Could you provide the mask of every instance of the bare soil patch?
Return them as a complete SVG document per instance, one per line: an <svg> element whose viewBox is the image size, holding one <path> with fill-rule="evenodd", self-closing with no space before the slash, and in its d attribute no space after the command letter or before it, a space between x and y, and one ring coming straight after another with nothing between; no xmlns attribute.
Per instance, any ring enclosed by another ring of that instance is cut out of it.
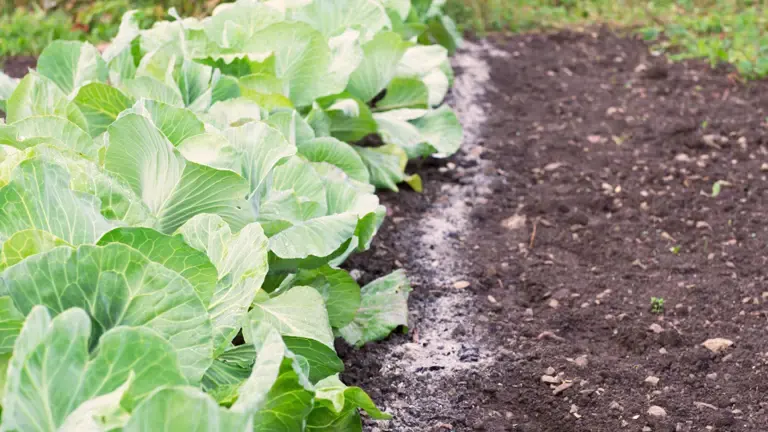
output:
<svg viewBox="0 0 768 432"><path fill-rule="evenodd" d="M362 271L363 282L403 266L414 281L410 331L358 350L341 347L348 369L344 379L369 391L374 399L396 415L396 420L369 424L369 430L400 431L764 431L768 422L768 285L766 281L766 216L768 212L768 143L767 136L768 82L740 83L728 68L712 70L701 62L667 64L665 58L653 56L643 42L603 31L581 34L523 35L474 44L457 58L458 84L453 103L471 112L467 147L456 157L412 166L424 177L426 191L382 195L392 212L370 252L352 258L348 266ZM734 344L715 354L701 344L711 338L726 338ZM652 314L650 297L664 297L664 314ZM559 379L573 385L553 395ZM475 79L485 90L476 92L470 84ZM555 384L541 382L548 372Z"/></svg>

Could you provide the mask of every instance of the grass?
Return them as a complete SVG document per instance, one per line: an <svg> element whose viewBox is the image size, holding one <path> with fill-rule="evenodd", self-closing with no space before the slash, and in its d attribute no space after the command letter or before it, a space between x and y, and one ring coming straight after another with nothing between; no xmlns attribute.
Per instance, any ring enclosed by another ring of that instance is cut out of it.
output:
<svg viewBox="0 0 768 432"><path fill-rule="evenodd" d="M479 34L496 31L507 31L516 32L543 29L582 28L586 26L603 24L621 28L630 28L638 32L646 39L654 43L654 49L668 53L673 60L700 58L708 60L713 66L722 63L729 63L735 66L742 75L748 78L758 78L768 76L768 1L762 0L526 0L447 0L447 9L463 30Z"/></svg>
<svg viewBox="0 0 768 432"><path fill-rule="evenodd" d="M0 0L0 57L20 55L38 55L53 40L61 39L70 40L86 40L95 44L111 40L117 33L122 15L129 10L137 9L140 25L147 28L155 21L166 18L168 9L173 6L184 16L208 14L222 0L195 1L191 0L98 0L94 1L76 0L48 2L54 6L44 10L41 4L46 3L30 0Z"/></svg>

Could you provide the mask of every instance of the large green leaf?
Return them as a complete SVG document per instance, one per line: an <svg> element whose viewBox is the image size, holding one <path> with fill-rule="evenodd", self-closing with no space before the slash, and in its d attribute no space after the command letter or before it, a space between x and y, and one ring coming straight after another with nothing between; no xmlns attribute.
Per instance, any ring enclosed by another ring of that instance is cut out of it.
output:
<svg viewBox="0 0 768 432"><path fill-rule="evenodd" d="M424 139L428 143L437 150L436 157L446 157L452 155L460 148L463 138L463 132L462 127L455 113L448 107L444 105L437 109L430 111L424 116L414 120L412 122L420 132Z"/></svg>
<svg viewBox="0 0 768 432"><path fill-rule="evenodd" d="M361 408L365 410L371 418L379 420L392 419L391 415L381 412L366 393L358 387L349 387L342 383L338 375L332 375L322 380L316 384L315 391L315 396L320 405L323 405L328 407L338 414L349 408L350 404L356 408Z"/></svg>
<svg viewBox="0 0 768 432"><path fill-rule="evenodd" d="M348 28L360 28L372 36L383 29L392 26L384 8L380 2L375 0L314 0L297 9L294 14L295 19L309 23L327 38L340 34Z"/></svg>
<svg viewBox="0 0 768 432"><path fill-rule="evenodd" d="M360 100L354 99L342 99L335 102L327 108L326 114L330 121L330 134L341 141L352 142L360 140L369 135L377 132L377 123L372 114L368 106Z"/></svg>
<svg viewBox="0 0 768 432"><path fill-rule="evenodd" d="M187 244L181 237L165 235L149 228L117 228L106 233L99 239L98 244L102 246L112 243L120 243L128 245L142 253L145 257L166 267L180 274L192 285L203 304L207 307L210 303L218 278L217 271L207 255Z"/></svg>
<svg viewBox="0 0 768 432"><path fill-rule="evenodd" d="M327 309L330 324L336 328L344 327L352 321L360 304L360 288L356 281L344 270L333 268L329 266L325 266L310 270L302 270L289 280L292 286L309 286L315 288L322 296Z"/></svg>
<svg viewBox="0 0 768 432"><path fill-rule="evenodd" d="M252 415L234 412L218 406L213 398L200 390L192 387L171 387L160 389L154 393L134 410L131 417L123 430L127 432L153 432L162 430L166 432L253 432L253 424Z"/></svg>
<svg viewBox="0 0 768 432"><path fill-rule="evenodd" d="M214 344L215 354L224 351L241 327L249 306L260 289L268 270L268 241L260 225L255 223L247 225L240 232L233 234L228 226L220 217L213 215L200 215L193 218L180 228L179 232L183 237L185 242L194 248L207 254L218 272L218 282L208 309L211 316L214 332Z"/></svg>
<svg viewBox="0 0 768 432"><path fill-rule="evenodd" d="M19 336L25 339L17 342L8 372L8 381L3 410L3 426L9 430L40 431L74 431L108 429L101 421L120 410L120 404L129 409L144 398L156 387L185 383L185 379L180 373L176 355L172 347L153 331L141 328L118 327L106 333L101 337L96 355L90 360L88 346L91 323L87 314L81 309L70 309L51 319L48 311L43 306L36 306L31 311Z"/></svg>
<svg viewBox="0 0 768 432"><path fill-rule="evenodd" d="M363 161L350 145L331 137L322 137L309 140L303 143L298 146L298 153L313 162L325 162L333 165L341 169L352 179L365 183L369 183L369 174Z"/></svg>
<svg viewBox="0 0 768 432"><path fill-rule="evenodd" d="M350 70L339 69L339 64L334 65L334 54L323 35L308 25L300 22L283 22L274 24L255 34L248 44L247 51L269 51L275 54L275 76L285 83L286 96L298 107L311 105L314 100L320 97L340 93L346 86ZM350 60L347 56L354 55L354 51L342 50L337 53L342 57L340 64L347 64Z"/></svg>
<svg viewBox="0 0 768 432"><path fill-rule="evenodd" d="M182 96L178 90L168 85L163 82L148 76L142 76L134 79L125 80L121 84L121 88L129 95L136 99L144 98L154 100L178 107L184 107Z"/></svg>
<svg viewBox="0 0 768 432"><path fill-rule="evenodd" d="M74 100L87 120L89 133L94 137L104 132L111 123L115 121L120 113L126 109L130 108L134 101L116 88L102 83L90 83L80 88Z"/></svg>
<svg viewBox="0 0 768 432"><path fill-rule="evenodd" d="M15 141L0 138L0 143L22 149L34 146L43 143L48 143L60 148L69 150L83 155L94 161L98 156L99 147L84 130L65 118L52 115L43 115L25 118L6 127L16 133Z"/></svg>
<svg viewBox="0 0 768 432"><path fill-rule="evenodd" d="M143 326L153 330L166 339L176 349L184 375L194 382L198 382L211 362L212 352L212 335L211 324L205 307L189 282L177 273L157 263L150 261L139 252L125 245L116 243L102 246L61 247L30 257L2 272L2 280L20 312L29 313L35 305L44 305L57 314L69 308L80 307L88 311L94 328L90 336L90 347L95 347L100 336L115 326Z"/></svg>
<svg viewBox="0 0 768 432"><path fill-rule="evenodd" d="M381 32L370 41L363 45L364 57L359 67L351 74L347 90L356 97L366 102L372 99L387 86L396 73L398 64L406 52L407 44L394 32Z"/></svg>
<svg viewBox="0 0 768 432"><path fill-rule="evenodd" d="M429 100L429 91L426 85L421 80L410 78L395 78L388 84L384 98L376 103L375 111L382 111L405 108L427 108Z"/></svg>
<svg viewBox="0 0 768 432"><path fill-rule="evenodd" d="M5 355L11 353L17 337L22 328L24 320L24 316L17 310L9 296L0 296L0 355Z"/></svg>
<svg viewBox="0 0 768 432"><path fill-rule="evenodd" d="M141 115L150 119L157 129L159 129L173 146L178 146L185 140L190 137L204 133L205 129L204 125L193 112L188 109L178 107L159 101L148 99L140 99L132 108L133 113Z"/></svg>
<svg viewBox="0 0 768 432"><path fill-rule="evenodd" d="M278 332L273 329L269 329L261 342L251 374L238 390L239 396L237 400L232 406L232 410L237 412L254 413L254 431L283 431L288 432L302 429L306 418L312 407L312 393L305 388L306 378L303 371L296 371L294 361L287 357L288 353Z"/></svg>
<svg viewBox="0 0 768 432"><path fill-rule="evenodd" d="M75 104L69 101L66 94L51 80L35 72L30 72L20 81L6 103L6 120L10 124L31 116L53 115L66 118L84 130L88 129L85 117Z"/></svg>
<svg viewBox="0 0 768 432"><path fill-rule="evenodd" d="M394 144L389 144L378 147L361 147L355 146L354 149L358 152L369 171L371 183L379 188L384 188L398 192L397 184L411 179L404 173L408 158L404 150Z"/></svg>
<svg viewBox="0 0 768 432"><path fill-rule="evenodd" d="M70 244L94 243L103 233L109 230L113 225L99 213L99 202L95 197L75 192L69 187L70 175L58 165L50 164L38 159L29 159L21 162L13 171L10 183L0 190L0 202L5 203L0 209L0 238L6 239L18 231L29 229L37 229L46 231Z"/></svg>
<svg viewBox="0 0 768 432"><path fill-rule="evenodd" d="M0 253L0 270L4 269L15 264L32 255L45 252L60 246L72 246L49 232L36 229L25 229L27 230L17 231L9 238L2 243L2 250Z"/></svg>
<svg viewBox="0 0 768 432"><path fill-rule="evenodd" d="M313 288L300 286L292 288L286 292L272 298L262 295L258 296L249 315L250 322L254 325L268 325L279 331L282 335L302 337L316 340L332 348L334 339L328 319L328 314L325 307L323 299L319 292Z"/></svg>
<svg viewBox="0 0 768 432"><path fill-rule="evenodd" d="M75 94L80 87L90 82L106 81L108 77L108 67L98 50L92 44L76 41L69 41L59 40L53 42L45 48L38 59L37 69L40 74L47 77L57 84L62 91L68 95Z"/></svg>
<svg viewBox="0 0 768 432"><path fill-rule="evenodd" d="M276 165L296 153L296 148L287 142L281 133L276 129L262 122L249 122L241 126L227 129L224 134L237 155L235 159L238 166L231 168L243 175L250 183L251 191L258 189Z"/></svg>
<svg viewBox="0 0 768 432"><path fill-rule="evenodd" d="M128 184L141 199L157 219L157 228L163 233L171 233L196 214L209 213L217 214L239 227L248 221L248 204L244 201L249 192L247 180L232 171L221 170L185 161L164 135L147 118L134 114L128 114L111 125L109 129L110 144L106 152L105 167Z"/></svg>
<svg viewBox="0 0 768 432"><path fill-rule="evenodd" d="M281 132L288 142L294 145L302 144L315 138L315 133L311 126L301 117L297 111L293 110L277 111L270 115L266 122Z"/></svg>
<svg viewBox="0 0 768 432"><path fill-rule="evenodd" d="M361 304L353 321L345 327L340 329L340 333L347 342L358 347L368 342L382 339L389 335L391 331L400 326L407 326L408 311L407 306L407 299L411 289L405 274L401 269L386 276L375 280L362 288Z"/></svg>
<svg viewBox="0 0 768 432"><path fill-rule="evenodd" d="M250 121L261 120L261 109L259 105L245 98L238 97L214 103L208 112L208 117L215 126L222 130L232 126L237 126Z"/></svg>

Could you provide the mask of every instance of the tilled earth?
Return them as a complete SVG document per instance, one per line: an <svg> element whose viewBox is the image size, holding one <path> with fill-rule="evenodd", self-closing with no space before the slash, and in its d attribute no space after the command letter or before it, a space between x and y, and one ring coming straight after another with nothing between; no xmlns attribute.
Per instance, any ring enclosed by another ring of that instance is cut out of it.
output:
<svg viewBox="0 0 768 432"><path fill-rule="evenodd" d="M638 40L599 29L593 33L564 33L493 38L457 56L458 87L451 103L460 106L469 93L472 106L459 110L470 129L465 149L455 157L410 167L425 178L425 193L406 191L382 196L392 212L370 252L353 258L349 266L362 271L365 281L403 266L414 281L410 330L357 351L342 347L347 365L346 380L369 391L375 400L396 415L395 420L368 424L371 431L768 431L768 285L765 280L768 149L767 131L768 83L742 82L726 68L713 70L699 61L670 64ZM462 92L461 82L482 84L484 92ZM712 338L725 338L733 344L707 347L701 344ZM663 310L651 311L651 297L664 298ZM481 61L487 73L469 66Z"/></svg>

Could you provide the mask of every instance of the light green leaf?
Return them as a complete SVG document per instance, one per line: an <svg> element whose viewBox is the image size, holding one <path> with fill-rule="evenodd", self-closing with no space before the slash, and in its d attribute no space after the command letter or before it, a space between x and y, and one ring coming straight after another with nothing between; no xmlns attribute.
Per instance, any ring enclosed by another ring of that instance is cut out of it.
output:
<svg viewBox="0 0 768 432"><path fill-rule="evenodd" d="M51 80L35 72L29 72L20 82L6 103L7 122L11 124L25 118L35 116L52 115L66 118L84 130L87 130L87 121L76 105L68 100L66 94Z"/></svg>
<svg viewBox="0 0 768 432"><path fill-rule="evenodd" d="M388 336L391 331L400 326L407 326L408 311L407 306L407 299L411 289L405 274L401 269L386 276L375 280L362 288L361 295L361 304L353 321L345 327L340 329L340 333L347 342L358 347L368 342L382 339Z"/></svg>
<svg viewBox="0 0 768 432"><path fill-rule="evenodd" d="M211 123L222 130L232 126L238 126L244 123L256 120L261 120L261 109L259 105L245 98L238 97L214 103L208 113Z"/></svg>
<svg viewBox="0 0 768 432"><path fill-rule="evenodd" d="M328 315L321 295L316 289L309 287L294 287L288 291L273 298L257 298L249 315L251 326L267 324L274 328L282 335L302 337L316 340L332 348L334 339L328 320Z"/></svg>
<svg viewBox="0 0 768 432"><path fill-rule="evenodd" d="M407 49L397 65L396 70L396 76L401 77L424 77L433 70L439 68L447 59L448 53L444 47L437 45L416 45Z"/></svg>
<svg viewBox="0 0 768 432"><path fill-rule="evenodd" d="M460 32L457 28L455 21L448 15L439 14L441 15L434 16L427 21L429 29L430 38L447 49L449 55L453 55L457 49L461 46L463 39Z"/></svg>
<svg viewBox="0 0 768 432"><path fill-rule="evenodd" d="M20 313L28 313L36 305L44 305L57 314L71 307L80 307L87 310L94 326L89 345L94 346L104 332L118 325L142 326L155 331L169 342L176 349L184 375L192 382L198 382L211 362L212 348L211 324L204 306L191 285L181 275L157 263L150 261L136 250L122 244L115 243L103 247L83 245L76 249L62 247L31 257L3 271L2 278Z"/></svg>
<svg viewBox="0 0 768 432"><path fill-rule="evenodd" d="M344 371L344 364L333 349L316 340L307 338L290 336L283 336L283 340L288 350L307 361L309 368L309 379L313 384L326 377Z"/></svg>
<svg viewBox="0 0 768 432"><path fill-rule="evenodd" d="M392 419L391 415L381 412L366 393L358 387L348 387L340 380L338 375L332 375L318 382L315 387L315 399L322 405L327 406L332 409L335 413L340 414L351 406L355 408L361 408L366 411L371 418L378 420Z"/></svg>
<svg viewBox="0 0 768 432"><path fill-rule="evenodd" d="M376 103L375 111L383 111L406 108L427 108L429 100L429 90L426 84L419 79L407 78L394 78L388 86L384 98Z"/></svg>
<svg viewBox="0 0 768 432"><path fill-rule="evenodd" d="M25 340L18 340L9 366L7 391L3 411L3 425L11 430L72 432L84 430L101 431L102 419L120 411L120 404L129 409L157 387L185 383L185 378L180 374L176 354L171 346L153 331L143 328L118 327L105 333L99 341L99 348L94 357L89 360L88 346L91 323L87 314L82 309L70 309L61 313L52 320L46 307L35 306L28 316L20 335Z"/></svg>
<svg viewBox="0 0 768 432"><path fill-rule="evenodd" d="M401 117L402 111L413 111L402 109L373 114L377 124L379 132L384 142L388 144L394 144L403 149L409 158L416 158L422 156L427 156L435 152L434 148L427 144L427 139L422 134L417 126Z"/></svg>
<svg viewBox="0 0 768 432"><path fill-rule="evenodd" d="M165 235L149 228L117 228L104 234L99 240L97 244L103 246L112 243L120 243L130 246L143 254L146 258L178 273L190 283L206 308L210 304L218 278L217 270L211 262L206 254L187 244L181 237Z"/></svg>
<svg viewBox="0 0 768 432"><path fill-rule="evenodd" d="M157 129L159 129L173 146L177 146L189 137L204 133L205 129L204 125L190 109L176 107L162 102L148 99L141 99L132 107L132 112L143 116L151 120Z"/></svg>
<svg viewBox="0 0 768 432"><path fill-rule="evenodd" d="M59 246L67 246L68 243L48 232L36 229L26 229L15 233L2 244L2 250L0 253L0 269L4 269L17 263L29 256L45 252Z"/></svg>
<svg viewBox="0 0 768 432"><path fill-rule="evenodd" d="M174 75L175 81L181 93L185 106L198 106L200 110L207 109L211 104L211 89L210 85L213 73L212 68L185 58L182 62L180 67L175 70Z"/></svg>
<svg viewBox="0 0 768 432"><path fill-rule="evenodd" d="M455 153L460 147L463 140L463 129L455 113L448 107L444 105L437 109L430 111L424 116L414 120L412 122L419 130L425 141L437 150L435 157L447 157Z"/></svg>
<svg viewBox="0 0 768 432"><path fill-rule="evenodd" d="M337 35L350 27L362 29L371 35L378 33L383 29L389 28L391 24L384 8L379 1L371 0L314 0L295 11L294 18L308 23L323 34L327 38Z"/></svg>
<svg viewBox="0 0 768 432"><path fill-rule="evenodd" d="M247 181L235 173L185 161L166 138L147 118L129 113L111 125L109 129L110 142L105 159L105 167L128 184L156 217L158 230L165 233L171 233L196 214L207 213L218 214L239 227L246 223L249 216L245 198L248 194Z"/></svg>
<svg viewBox="0 0 768 432"><path fill-rule="evenodd" d="M369 178L368 171L363 161L350 145L331 137L321 137L312 139L303 143L298 146L298 152L312 162L327 162L341 169L351 178L360 182L369 183Z"/></svg>
<svg viewBox="0 0 768 432"><path fill-rule="evenodd" d="M236 98L241 96L238 80L232 77L226 76L222 76L217 79L212 87L211 105L221 101L225 101L231 99Z"/></svg>
<svg viewBox="0 0 768 432"><path fill-rule="evenodd" d="M357 215L350 213L343 213L319 217L296 224L276 234L269 239L270 251L280 258L287 259L299 259L312 257L325 257L332 254L354 235L358 219Z"/></svg>
<svg viewBox="0 0 768 432"><path fill-rule="evenodd" d="M369 171L370 175L370 182L378 188L384 188L398 192L397 183L403 182L406 177L404 170L406 166L408 158L404 150L394 144L389 144L378 147L362 147L354 146L354 149L358 152Z"/></svg>
<svg viewBox="0 0 768 432"><path fill-rule="evenodd" d="M80 88L74 101L80 109L87 121L89 134L94 137L104 132L111 123L115 121L120 113L126 109L130 108L134 101L116 88L102 83L90 83Z"/></svg>
<svg viewBox="0 0 768 432"><path fill-rule="evenodd" d="M239 397L232 407L232 412L253 413L263 408L270 390L277 380L285 354L285 346L278 332L270 329L262 343L255 360L251 374L239 389Z"/></svg>
<svg viewBox="0 0 768 432"><path fill-rule="evenodd" d="M289 280L292 286L309 286L316 289L322 296L327 310L330 324L336 328L344 327L354 319L356 312L360 305L360 288L356 281L344 270L333 268L329 266L324 266L313 270L302 270Z"/></svg>
<svg viewBox="0 0 768 432"><path fill-rule="evenodd" d="M99 202L95 197L77 193L69 187L70 178L66 171L60 167L37 159L23 160L13 171L10 183L0 190L0 202L5 203L0 209L0 238L6 239L18 231L29 229L37 229L46 231L68 243L75 245L94 242L113 226L99 213Z"/></svg>
<svg viewBox="0 0 768 432"><path fill-rule="evenodd" d="M317 98L342 92L347 83L337 65L334 66L331 48L323 35L306 24L298 22L284 22L272 25L259 32L248 43L252 46L245 51L254 51L258 47L258 51L270 51L274 53L275 59L275 75L284 83L286 87L284 92L296 107L309 106ZM346 58L341 61L347 62Z"/></svg>
<svg viewBox="0 0 768 432"><path fill-rule="evenodd" d="M256 294L260 289L268 270L268 241L260 225L255 223L248 225L236 234L231 233L230 228L221 218L213 215L198 215L181 227L179 231L186 243L208 255L218 271L218 282L208 309L214 329L214 344L215 354L222 353L240 329L245 315Z"/></svg>
<svg viewBox="0 0 768 432"><path fill-rule="evenodd" d="M104 172L96 163L76 154L63 151L59 148L43 145L39 145L26 151L26 158L36 158L61 167L65 169L71 177L69 184L73 191L80 193L94 196L100 201L100 213L109 220L116 221L130 225L154 225L154 219L140 199L130 188L114 177Z"/></svg>
<svg viewBox="0 0 768 432"><path fill-rule="evenodd" d="M288 143L279 131L262 122L250 122L238 127L228 129L223 133L236 152L239 167L232 167L235 171L242 174L250 183L251 191L256 191L275 166L285 159L295 154L296 148Z"/></svg>
<svg viewBox="0 0 768 432"><path fill-rule="evenodd" d="M98 157L99 148L90 136L82 129L67 119L52 115L44 115L25 118L9 126L15 130L16 138L15 143L0 139L5 144L20 149L31 147L43 143L48 143L60 148L73 151L94 160Z"/></svg>
<svg viewBox="0 0 768 432"><path fill-rule="evenodd" d="M232 51L241 50L245 48L246 43L254 38L257 32L271 25L284 20L284 12L260 2L246 1L241 0L231 4L224 4L217 6L211 17L204 25L207 36L222 48Z"/></svg>
<svg viewBox="0 0 768 432"><path fill-rule="evenodd" d="M12 352L16 339L22 329L25 317L16 309L10 296L0 296L0 356L8 354ZM2 394L2 390L0 390L0 395Z"/></svg>
<svg viewBox="0 0 768 432"><path fill-rule="evenodd" d="M156 100L173 106L180 107L184 106L182 96L177 90L158 80L148 76L142 76L134 79L125 80L121 84L122 89L129 95L136 99L142 98Z"/></svg>
<svg viewBox="0 0 768 432"><path fill-rule="evenodd" d="M333 137L346 142L352 142L360 140L369 135L377 132L377 123L368 106L359 100L355 99L346 99L335 103L328 108L326 113L331 122L330 132Z"/></svg>
<svg viewBox="0 0 768 432"><path fill-rule="evenodd" d="M161 430L165 432L249 432L253 431L253 421L251 415L233 412L225 408L219 407L215 400L197 388L189 387L172 387L159 389L135 409L130 419L123 430L127 432L153 432Z"/></svg>
<svg viewBox="0 0 768 432"><path fill-rule="evenodd" d="M57 40L53 42L45 48L38 59L37 69L40 74L47 77L57 84L64 93L69 95L73 94L82 86L90 82L102 82L108 79L108 69L98 50L92 45L86 42Z"/></svg>
<svg viewBox="0 0 768 432"><path fill-rule="evenodd" d="M140 35L140 29L135 17L138 12L139 11L133 10L123 13L121 18L121 22L116 36L107 47L104 51L102 56L106 62L110 62L126 50L130 52L131 44L136 37Z"/></svg>
<svg viewBox="0 0 768 432"><path fill-rule="evenodd" d="M307 141L311 140L316 137L314 131L311 127L294 109L289 111L281 111L271 114L266 122L281 132L285 138L290 144L295 145L302 144Z"/></svg>
<svg viewBox="0 0 768 432"><path fill-rule="evenodd" d="M366 102L371 100L384 89L395 75L399 63L406 51L407 44L394 32L380 32L373 39L363 45L364 57L359 67L351 74L347 91L356 97Z"/></svg>
<svg viewBox="0 0 768 432"><path fill-rule="evenodd" d="M411 10L411 0L383 0L382 2L386 9L390 9L395 11L402 20L406 20Z"/></svg>
<svg viewBox="0 0 768 432"><path fill-rule="evenodd" d="M450 87L450 83L449 78L442 69L438 68L433 70L425 76L422 81L426 86L428 90L428 100L430 106L437 106L443 101Z"/></svg>
<svg viewBox="0 0 768 432"><path fill-rule="evenodd" d="M150 328L121 326L108 331L101 336L95 356L89 363L83 379L83 384L80 388L82 399L86 400L111 391L128 379L131 373L133 377L129 390L122 398L122 406L129 410L145 399L157 388L162 386L187 384L187 380L183 373L175 347Z"/></svg>
<svg viewBox="0 0 768 432"><path fill-rule="evenodd" d="M133 379L132 374L120 387L109 393L98 396L84 402L68 415L64 422L57 430L61 432L101 432L108 428L117 427L121 426L123 414L120 403Z"/></svg>

